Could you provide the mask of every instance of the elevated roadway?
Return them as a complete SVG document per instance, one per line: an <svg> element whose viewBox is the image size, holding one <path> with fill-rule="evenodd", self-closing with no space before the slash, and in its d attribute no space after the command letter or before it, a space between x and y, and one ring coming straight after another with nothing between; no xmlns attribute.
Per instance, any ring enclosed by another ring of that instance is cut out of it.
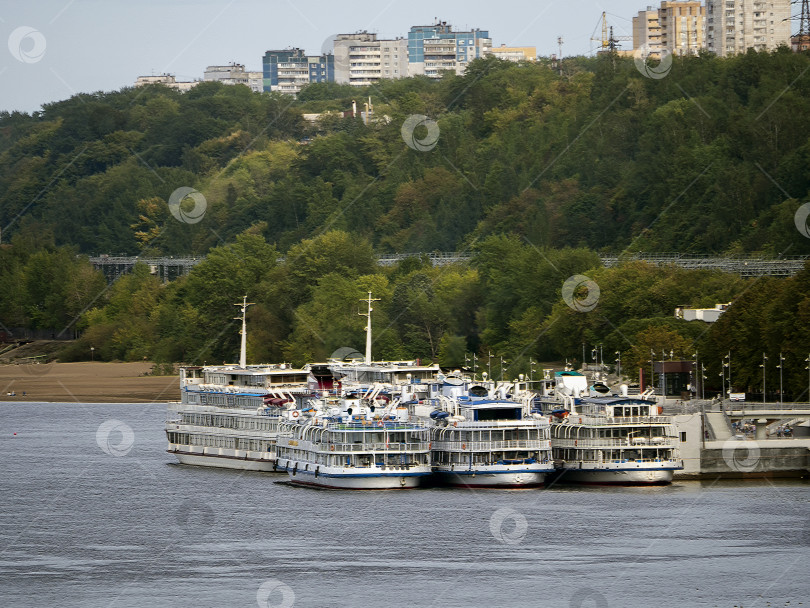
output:
<svg viewBox="0 0 810 608"><path fill-rule="evenodd" d="M623 262L640 261L658 265L674 265L688 269L709 269L738 274L744 277L769 276L792 276L801 270L810 256L796 256L788 258L770 259L755 256L743 257L694 256L676 253L639 253L619 256L601 256L601 262L606 267L613 267ZM90 262L97 268L103 271L110 282L131 271L135 264L140 262L148 265L153 273L168 281L188 273L197 264L204 260L204 256L196 257L150 257L101 255L89 257ZM470 261L474 255L469 252L431 252L429 253L410 253L382 254L378 256L378 263L383 266L394 265L405 259L413 257L426 257L435 266L439 266Z"/></svg>

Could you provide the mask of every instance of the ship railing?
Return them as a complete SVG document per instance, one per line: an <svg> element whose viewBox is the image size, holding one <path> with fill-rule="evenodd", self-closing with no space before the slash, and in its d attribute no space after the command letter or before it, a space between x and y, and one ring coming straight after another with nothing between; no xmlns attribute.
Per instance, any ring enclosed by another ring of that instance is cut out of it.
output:
<svg viewBox="0 0 810 608"><path fill-rule="evenodd" d="M211 437L254 439L260 439L275 440L278 429L238 429L222 427L214 427L191 425L173 422L167 422L165 430L169 432L185 433L195 435L203 435Z"/></svg>
<svg viewBox="0 0 810 608"><path fill-rule="evenodd" d="M351 432L358 431L366 431L371 432L378 431L399 431L420 430L427 429L428 425L423 421L414 420L410 421L382 420L358 420L360 421L342 422L331 422L327 424L325 428L331 431L347 431Z"/></svg>
<svg viewBox="0 0 810 608"><path fill-rule="evenodd" d="M551 442L548 438L538 440L516 440L494 441L434 441L431 445L433 451L464 451L468 452L472 451L476 452L510 450L546 450L551 449Z"/></svg>
<svg viewBox="0 0 810 608"><path fill-rule="evenodd" d="M583 438L585 439L573 438L553 439L554 446L562 448L572 447L587 448L613 448L617 447L624 448L662 448L675 447L678 438L665 436L663 437L655 437L651 440L648 439L644 442L628 440L623 438Z"/></svg>
<svg viewBox="0 0 810 608"><path fill-rule="evenodd" d="M337 443L317 443L313 445L314 449L321 453L366 453L370 452L383 453L426 452L429 448L429 443L427 442L403 443L353 443L349 444Z"/></svg>
<svg viewBox="0 0 810 608"><path fill-rule="evenodd" d="M683 467L683 462L681 458L662 458L657 458L618 459L590 460L576 460L582 463L582 468L588 468L595 465L615 464L638 463L675 463Z"/></svg>
<svg viewBox="0 0 810 608"><path fill-rule="evenodd" d="M567 418L568 424L578 424L597 425L602 426L606 425L615 426L625 426L635 424L659 424L672 425L672 418L668 416L634 416L620 417L598 416L583 414L572 414Z"/></svg>

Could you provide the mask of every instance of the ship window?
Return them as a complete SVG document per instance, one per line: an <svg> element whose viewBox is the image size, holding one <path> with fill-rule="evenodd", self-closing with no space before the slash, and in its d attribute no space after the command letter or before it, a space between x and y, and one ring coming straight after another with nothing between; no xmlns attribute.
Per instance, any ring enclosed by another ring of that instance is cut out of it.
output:
<svg viewBox="0 0 810 608"><path fill-rule="evenodd" d="M682 442L686 442L686 432L681 432L680 435L680 441Z"/></svg>

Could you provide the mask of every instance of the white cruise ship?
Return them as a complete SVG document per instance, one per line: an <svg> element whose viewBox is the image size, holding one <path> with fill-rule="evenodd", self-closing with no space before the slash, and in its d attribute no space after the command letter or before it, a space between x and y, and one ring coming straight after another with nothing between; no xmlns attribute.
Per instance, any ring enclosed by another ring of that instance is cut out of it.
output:
<svg viewBox="0 0 810 608"><path fill-rule="evenodd" d="M287 413L280 427L276 446L279 470L286 470L291 483L326 488L349 489L403 489L418 487L431 473L429 442L429 430L424 422L411 419L407 409L384 399L379 399L372 393L367 396L353 395L338 398L327 397L311 402L312 407L304 411L297 410Z"/></svg>
<svg viewBox="0 0 810 608"><path fill-rule="evenodd" d="M557 374L556 392L559 400L551 408L553 457L561 468L559 480L565 482L607 485L657 485L671 483L674 471L684 468L679 456L677 431L670 417L661 415L656 402L643 396L607 395L608 390L604 385L588 388L586 377L575 372L562 372Z"/></svg>
<svg viewBox="0 0 810 608"><path fill-rule="evenodd" d="M554 471L550 439L550 426L547 416L530 413L533 396L522 381L511 383L476 383L457 374L447 376L439 375L439 381L433 384L428 398L418 409L424 412L426 405L431 409L431 449L433 469L440 483L453 486L492 488L513 488L543 486L546 475Z"/></svg>
<svg viewBox="0 0 810 608"><path fill-rule="evenodd" d="M275 465L275 440L281 415L286 410L301 404L319 385L318 379L308 369L293 369L286 365L246 365L246 330L245 315L248 304L245 297L240 305L242 325L241 336L240 363L236 365L180 367L181 402L169 405L169 416L165 428L168 441L168 452L173 453L180 463L187 464L251 470L272 471Z"/></svg>

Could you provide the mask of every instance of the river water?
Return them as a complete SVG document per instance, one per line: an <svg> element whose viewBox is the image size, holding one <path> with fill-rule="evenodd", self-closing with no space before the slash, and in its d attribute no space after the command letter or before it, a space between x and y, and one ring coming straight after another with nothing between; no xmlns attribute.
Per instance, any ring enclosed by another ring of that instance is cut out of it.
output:
<svg viewBox="0 0 810 608"><path fill-rule="evenodd" d="M0 606L114 607L167 606L209 607L404 606L701 607L810 606L810 483L801 481L678 482L666 488L562 488L512 491L439 489L385 492L320 491L278 483L284 476L177 465L164 448L165 405L0 403Z"/></svg>

